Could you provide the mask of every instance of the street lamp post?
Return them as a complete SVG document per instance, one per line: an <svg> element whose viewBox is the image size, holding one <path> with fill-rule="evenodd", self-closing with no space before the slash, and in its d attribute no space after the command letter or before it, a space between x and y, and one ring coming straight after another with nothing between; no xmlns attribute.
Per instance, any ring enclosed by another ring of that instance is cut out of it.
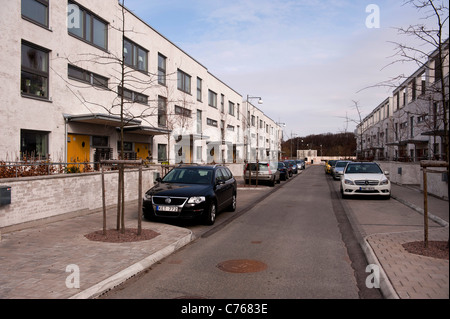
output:
<svg viewBox="0 0 450 319"><path fill-rule="evenodd" d="M251 138L250 129L251 118L247 118L247 124L248 122L247 129L248 133L247 138L247 145L245 146L247 154L246 159L248 163L250 150L248 149L250 144L250 136ZM252 99L258 99L258 104L263 104L263 101L261 97L256 97L247 95L246 103L247 105L247 116L249 113L249 100ZM257 151L258 153L258 150Z"/></svg>

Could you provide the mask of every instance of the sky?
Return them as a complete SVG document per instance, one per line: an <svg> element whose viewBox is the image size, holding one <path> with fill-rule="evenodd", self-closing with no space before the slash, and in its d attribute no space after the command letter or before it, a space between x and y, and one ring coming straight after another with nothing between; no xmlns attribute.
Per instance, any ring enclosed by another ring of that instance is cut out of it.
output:
<svg viewBox="0 0 450 319"><path fill-rule="evenodd" d="M255 99L250 101L274 121L284 124L284 139L297 136L303 137L313 134L353 132L359 119L354 103L358 103L362 116L366 116L392 93L393 88L376 85L405 73L408 77L419 68L415 63L396 63L394 42L411 44L413 39L398 34L396 27L405 27L423 22L424 12L420 12L400 0L150 0L125 0L125 6L152 27L204 66L215 76L246 98L247 95L261 97L265 103L259 105ZM369 5L377 5L379 19L373 19L377 13Z"/></svg>

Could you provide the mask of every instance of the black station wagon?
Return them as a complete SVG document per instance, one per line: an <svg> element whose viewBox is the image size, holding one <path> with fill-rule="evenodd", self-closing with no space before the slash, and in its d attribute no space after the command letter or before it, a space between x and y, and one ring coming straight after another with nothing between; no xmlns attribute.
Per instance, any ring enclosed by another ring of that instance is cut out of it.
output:
<svg viewBox="0 0 450 319"><path fill-rule="evenodd" d="M173 169L162 178L158 178L156 185L147 191L144 196L143 205L143 213L145 218L150 220L159 217L177 219L189 219L200 218L208 225L214 224L217 212L228 209L234 212L236 208L237 188L237 183L231 172L227 167L219 165L209 166L190 166L180 166Z"/></svg>

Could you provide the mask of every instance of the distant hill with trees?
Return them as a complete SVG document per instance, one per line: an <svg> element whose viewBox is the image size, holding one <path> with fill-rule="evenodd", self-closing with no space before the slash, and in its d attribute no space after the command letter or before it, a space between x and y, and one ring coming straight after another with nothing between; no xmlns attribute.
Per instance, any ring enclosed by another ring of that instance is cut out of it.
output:
<svg viewBox="0 0 450 319"><path fill-rule="evenodd" d="M282 142L282 151L283 156L296 157L296 150L309 150L307 149L317 150L317 156L354 156L356 149L356 139L354 133L324 133L326 134L310 135L303 137L294 137Z"/></svg>

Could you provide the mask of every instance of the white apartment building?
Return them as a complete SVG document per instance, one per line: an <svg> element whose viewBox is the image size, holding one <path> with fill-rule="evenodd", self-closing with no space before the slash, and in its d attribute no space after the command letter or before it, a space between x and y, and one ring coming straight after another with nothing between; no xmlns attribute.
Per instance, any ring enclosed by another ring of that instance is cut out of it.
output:
<svg viewBox="0 0 450 319"><path fill-rule="evenodd" d="M374 109L357 127L355 133L357 141L357 155L362 158L381 160L416 161L427 159L445 159L444 138L443 107L441 96L437 93L441 88L443 82L447 97L447 120L448 118L448 86L449 68L448 39L444 63L444 75L437 67L437 52L433 53L425 65L421 67L400 85L394 89L392 96L387 98Z"/></svg>
<svg viewBox="0 0 450 319"><path fill-rule="evenodd" d="M57 162L96 162L102 159L119 159L122 140L120 129L123 125L124 159L140 158L156 163L241 163L245 160L277 160L281 142L281 128L258 108L244 100L243 96L209 72L207 68L171 42L134 14L121 6L118 0L89 1L85 0L23 0L3 2L0 14L3 53L0 57L3 102L0 108L0 161L13 162L26 158L45 159Z"/></svg>

